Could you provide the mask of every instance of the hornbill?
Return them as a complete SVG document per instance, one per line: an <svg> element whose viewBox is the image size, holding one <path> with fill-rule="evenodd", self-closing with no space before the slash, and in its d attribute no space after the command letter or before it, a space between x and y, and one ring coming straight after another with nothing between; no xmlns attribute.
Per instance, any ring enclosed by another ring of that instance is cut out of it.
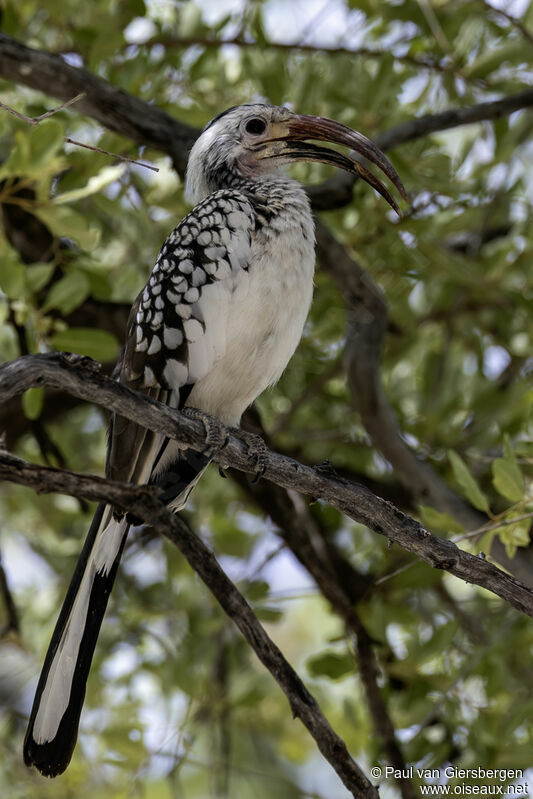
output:
<svg viewBox="0 0 533 799"><path fill-rule="evenodd" d="M369 139L338 122L259 103L230 108L209 122L191 150L187 168L186 193L196 205L166 238L148 281L135 302L130 315L119 380L176 409L193 408L219 418L226 425L237 426L245 409L268 387L279 379L299 342L312 299L314 264L314 227L309 201L303 186L277 170L295 160L330 163L364 179L398 211L393 195L359 159L359 155L383 171L405 199L405 190L391 163ZM24 744L24 760L50 778L63 772L69 763L75 745L88 674L98 635L132 519L101 503L96 512L63 605L41 673ZM115 414L110 426L106 473L113 480L160 485L169 508L180 510L209 462L209 455L182 448L177 442ZM318 145L312 140L343 145L356 155Z"/></svg>

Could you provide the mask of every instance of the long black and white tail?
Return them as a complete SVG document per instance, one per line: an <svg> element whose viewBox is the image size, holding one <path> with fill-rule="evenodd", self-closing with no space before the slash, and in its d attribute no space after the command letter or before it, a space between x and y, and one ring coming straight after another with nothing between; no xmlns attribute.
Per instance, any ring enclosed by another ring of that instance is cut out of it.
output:
<svg viewBox="0 0 533 799"><path fill-rule="evenodd" d="M53 777L63 772L70 761L76 742L79 722L85 696L87 680L98 636L129 529L127 518L117 519L109 506L101 504L98 508L89 531L55 628L40 677L24 743L24 759L27 766L35 765L43 775ZM148 477L162 488L164 501L175 511L184 506L193 488L209 463L209 458L192 450L179 450L173 441L154 436L145 459L143 469L139 469L141 478Z"/></svg>
<svg viewBox="0 0 533 799"><path fill-rule="evenodd" d="M85 696L86 683L99 632L130 525L125 519L116 521L109 506L100 505L93 520L52 637L38 685L24 744L24 758L26 765L35 765L43 775L53 777L63 772L69 763L76 741L80 716Z"/></svg>

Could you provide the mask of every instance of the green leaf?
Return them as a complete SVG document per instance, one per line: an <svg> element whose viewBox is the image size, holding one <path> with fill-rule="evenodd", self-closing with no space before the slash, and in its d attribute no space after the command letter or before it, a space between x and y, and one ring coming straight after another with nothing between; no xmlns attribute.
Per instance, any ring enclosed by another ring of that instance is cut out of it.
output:
<svg viewBox="0 0 533 799"><path fill-rule="evenodd" d="M26 280L26 271L17 254L13 249L7 245L0 249L0 288L9 299L17 299L24 295Z"/></svg>
<svg viewBox="0 0 533 799"><path fill-rule="evenodd" d="M307 660L306 666L311 676L318 677L328 677L333 680L340 679L349 673L353 674L355 667L354 657L348 653L339 653L332 651L328 651Z"/></svg>
<svg viewBox="0 0 533 799"><path fill-rule="evenodd" d="M487 513L489 512L489 507L487 499L479 487L475 479L462 459L456 452L450 450L448 454L455 478L459 485L463 494L471 503L476 508Z"/></svg>
<svg viewBox="0 0 533 799"><path fill-rule="evenodd" d="M26 283L31 293L36 293L46 286L50 279L56 267L54 263L45 263L41 264L35 264L27 267L26 272Z"/></svg>
<svg viewBox="0 0 533 799"><path fill-rule="evenodd" d="M523 497L524 491L523 477L517 464L506 459L499 458L492 463L493 484L497 491L503 496L513 502L519 502Z"/></svg>
<svg viewBox="0 0 533 799"><path fill-rule="evenodd" d="M106 166L88 180L85 186L65 192L53 198L53 205L56 206L76 201L98 192L103 188L121 177L126 168L126 164L121 164L114 166Z"/></svg>
<svg viewBox="0 0 533 799"><path fill-rule="evenodd" d="M51 205L35 208L34 213L48 226L52 233L60 237L64 237L69 238L75 241L83 248L89 250L95 247L99 240L100 236L100 229L94 226L91 226L87 218L68 207L62 206Z"/></svg>
<svg viewBox="0 0 533 799"><path fill-rule="evenodd" d="M494 70L499 70L503 64L509 64L530 63L531 57L531 44L524 39L508 39L502 47L492 48L486 48L482 53L465 72L470 79L484 78Z"/></svg>
<svg viewBox="0 0 533 799"><path fill-rule="evenodd" d="M17 130L15 134L15 145L0 169L0 178L11 175L40 178L47 174L55 174L65 162L55 155L63 141L63 130L61 125L57 120L49 119L35 126Z"/></svg>
<svg viewBox="0 0 533 799"><path fill-rule="evenodd" d="M505 546L507 556L513 558L519 546L526 547L530 545L530 537L531 519L524 519L522 521L507 525L498 531L500 539Z"/></svg>
<svg viewBox="0 0 533 799"><path fill-rule="evenodd" d="M255 607L254 611L256 615L259 620L265 623L278 623L283 617L283 611L279 609L275 608L265 607Z"/></svg>
<svg viewBox="0 0 533 799"><path fill-rule="evenodd" d="M22 396L22 405L26 418L33 420L37 419L40 416L42 409L44 397L44 391L43 387L29 388Z"/></svg>
<svg viewBox="0 0 533 799"><path fill-rule="evenodd" d="M270 586L268 582L264 580L252 580L246 586L246 591L245 591L248 601L255 602L265 599L268 595L270 590Z"/></svg>
<svg viewBox="0 0 533 799"><path fill-rule="evenodd" d="M444 512L440 512L433 508L428 506L420 506L420 512L424 525L430 530L434 530L436 529L444 532L463 533L465 528L450 515Z"/></svg>
<svg viewBox="0 0 533 799"><path fill-rule="evenodd" d="M69 314L85 300L90 291L90 285L88 277L82 272L78 270L69 273L52 285L42 309L44 313L54 308L58 309L65 314Z"/></svg>
<svg viewBox="0 0 533 799"><path fill-rule="evenodd" d="M47 119L37 125L31 129L29 140L30 147L29 160L26 173L39 175L46 166L53 158L57 151L63 144L63 128L60 122L54 119Z"/></svg>
<svg viewBox="0 0 533 799"><path fill-rule="evenodd" d="M114 335L106 331L79 327L81 328L68 328L67 330L55 333L50 338L50 342L56 350L71 352L88 356L100 362L105 362L114 360L117 356L119 347L119 343Z"/></svg>

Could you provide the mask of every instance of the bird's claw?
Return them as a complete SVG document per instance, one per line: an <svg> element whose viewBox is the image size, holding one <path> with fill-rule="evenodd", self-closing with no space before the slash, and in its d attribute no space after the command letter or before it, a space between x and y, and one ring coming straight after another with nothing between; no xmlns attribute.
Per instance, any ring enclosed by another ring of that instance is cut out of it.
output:
<svg viewBox="0 0 533 799"><path fill-rule="evenodd" d="M254 456L256 470L253 478L251 482L254 486L264 476L267 466L267 462L268 450L262 437L254 433L239 429L238 434L247 444L249 454Z"/></svg>
<svg viewBox="0 0 533 799"><path fill-rule="evenodd" d="M226 446L228 439L228 434L216 417L214 417L198 409L191 407L185 407L182 412L190 418L201 421L204 427L206 438L206 447L202 454L211 459Z"/></svg>
<svg viewBox="0 0 533 799"><path fill-rule="evenodd" d="M334 477L337 476L337 472L328 458L321 463L314 466L314 470L326 476L330 476Z"/></svg>

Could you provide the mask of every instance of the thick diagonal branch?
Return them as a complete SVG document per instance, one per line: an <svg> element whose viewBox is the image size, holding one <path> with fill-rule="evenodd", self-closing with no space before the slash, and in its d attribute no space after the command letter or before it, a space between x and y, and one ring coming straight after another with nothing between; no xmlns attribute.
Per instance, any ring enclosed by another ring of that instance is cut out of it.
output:
<svg viewBox="0 0 533 799"><path fill-rule="evenodd" d="M236 625L259 659L276 680L288 699L293 716L300 719L314 739L320 751L354 797L377 799L378 793L349 754L345 743L331 727L322 712L317 702L279 649L269 637L245 599L220 566L211 550L194 534L180 517L173 514L158 497L158 491L155 487L136 486L108 481L101 478L81 476L71 472L30 464L4 451L0 451L0 478L35 488L38 492L59 492L87 499L110 503L142 520L178 547L190 565L208 587L226 613Z"/></svg>
<svg viewBox="0 0 533 799"><path fill-rule="evenodd" d="M331 276L343 294L348 312L348 327L345 352L345 364L349 387L362 422L374 445L394 467L400 480L412 493L416 500L452 514L467 527L477 527L484 519L449 488L428 465L418 459L401 436L396 418L384 391L380 375L381 353L388 320L387 308L383 296L364 269L350 257L346 250L325 225L318 221L317 226L317 251L321 268Z"/></svg>
<svg viewBox="0 0 533 799"><path fill-rule="evenodd" d="M374 445L392 465L398 478L412 495L416 504L427 504L454 517L467 529L475 529L487 522L486 516L475 509L450 488L430 465L418 458L402 437L395 414L385 393L381 379L381 353L388 320L387 307L382 294L362 267L352 259L344 247L323 223L317 221L317 252L322 269L329 273L343 294L348 311L348 327L345 351L345 367L353 402L360 414L362 423ZM531 580L531 562L533 550L522 550L519 558L509 559L497 538L493 545L498 561L529 585Z"/></svg>
<svg viewBox="0 0 533 799"><path fill-rule="evenodd" d="M411 119L390 128L374 136L374 141L382 150L386 151L398 146L427 136L433 133L475 123L497 119L523 109L531 109L533 105L533 89L530 89L496 100L481 103L471 106L447 109L441 112ZM357 178L347 173L338 172L330 179L308 189L314 210L326 210L343 207L351 201L353 187Z"/></svg>
<svg viewBox="0 0 533 799"><path fill-rule="evenodd" d="M264 477L279 485L322 499L350 517L413 553L432 566L443 569L460 578L490 590L524 613L533 616L533 591L485 560L463 551L451 542L433 535L414 520L361 486L339 477L325 473L268 450L264 458ZM60 354L26 356L0 367L0 403L30 388L43 385L57 388L114 411L125 417L170 437L196 450L205 449L205 432L203 422L187 417L96 372L94 360ZM213 458L224 467L233 467L252 474L256 471L256 457L239 431L227 429L227 445Z"/></svg>

